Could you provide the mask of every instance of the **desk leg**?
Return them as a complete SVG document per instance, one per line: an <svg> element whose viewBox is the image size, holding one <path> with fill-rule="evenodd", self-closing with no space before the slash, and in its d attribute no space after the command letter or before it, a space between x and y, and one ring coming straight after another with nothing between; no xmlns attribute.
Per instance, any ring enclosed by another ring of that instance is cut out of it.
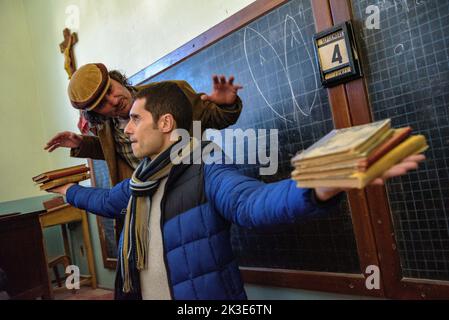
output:
<svg viewBox="0 0 449 320"><path fill-rule="evenodd" d="M67 230L67 228L65 224L61 224L62 234L63 235L64 249L65 253L63 254L67 256L70 258L70 265L71 263L71 252L70 248L68 235ZM66 267L65 265L64 267Z"/></svg>
<svg viewBox="0 0 449 320"><path fill-rule="evenodd" d="M54 294L50 276L48 272L48 257L46 248L45 243L43 229L42 224L41 227L41 240L42 244L43 252L45 259L44 277L46 277L46 279L45 283L46 283L43 294L42 295L42 299L47 300L54 300Z"/></svg>
<svg viewBox="0 0 449 320"><path fill-rule="evenodd" d="M87 214L86 212L83 212L82 217L83 239L84 244L86 249L88 266L91 277L91 285L93 289L97 289L97 284L95 268L94 263L94 259L90 236L88 221Z"/></svg>

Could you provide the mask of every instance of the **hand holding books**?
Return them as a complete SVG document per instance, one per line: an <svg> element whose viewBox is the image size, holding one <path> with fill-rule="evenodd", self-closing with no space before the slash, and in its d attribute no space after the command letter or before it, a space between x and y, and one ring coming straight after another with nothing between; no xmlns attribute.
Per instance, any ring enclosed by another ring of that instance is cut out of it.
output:
<svg viewBox="0 0 449 320"><path fill-rule="evenodd" d="M385 179L406 174L407 171L417 168L419 162L424 160L425 156L420 154L428 148L425 138L421 135L410 135L412 128L391 129L390 124L390 119L386 120L349 128L334 130L321 139L309 148L293 158L292 163L295 168L292 174L292 178L297 181L298 187L309 188L319 188L330 191L323 194L335 193L334 187L341 191L346 188L363 188L370 184L382 184Z"/></svg>
<svg viewBox="0 0 449 320"><path fill-rule="evenodd" d="M418 164L427 158L422 154L413 155L404 159L399 163L384 172L382 176L375 179L367 185L384 185L385 181L391 178L400 176L405 175L408 171L413 170L418 168ZM315 187L315 193L317 197L320 201L326 201L342 191L349 191L351 188L341 188Z"/></svg>
<svg viewBox="0 0 449 320"><path fill-rule="evenodd" d="M66 196L67 190L74 185L76 184L74 183L67 183L69 184L65 184L48 190L46 191L49 192L62 195L62 196Z"/></svg>

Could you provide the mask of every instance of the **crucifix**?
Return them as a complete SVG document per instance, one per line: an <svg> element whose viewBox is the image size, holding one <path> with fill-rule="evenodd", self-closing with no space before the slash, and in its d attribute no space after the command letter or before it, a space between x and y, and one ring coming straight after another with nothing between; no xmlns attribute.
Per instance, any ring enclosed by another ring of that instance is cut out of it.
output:
<svg viewBox="0 0 449 320"><path fill-rule="evenodd" d="M60 52L64 54L65 61L64 62L64 67L68 75L68 78L71 79L72 75L76 72L76 65L73 52L73 46L78 42L78 38L75 32L72 33L67 27L63 31L64 41L59 44ZM89 125L87 121L80 110L80 115L78 123L78 128L82 134L87 134L89 130Z"/></svg>
<svg viewBox="0 0 449 320"><path fill-rule="evenodd" d="M73 74L76 70L76 66L73 51L73 46L78 42L78 38L76 33L71 33L70 29L66 28L63 31L64 41L59 44L60 52L63 53L65 58L64 67L68 75L68 77L70 80Z"/></svg>

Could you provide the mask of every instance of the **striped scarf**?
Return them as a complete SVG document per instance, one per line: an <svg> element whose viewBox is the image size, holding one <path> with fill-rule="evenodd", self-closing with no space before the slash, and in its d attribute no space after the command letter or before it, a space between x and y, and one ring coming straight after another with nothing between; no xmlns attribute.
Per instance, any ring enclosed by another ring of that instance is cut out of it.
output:
<svg viewBox="0 0 449 320"><path fill-rule="evenodd" d="M131 197L129 201L125 218L123 233L123 241L120 241L119 252L119 273L121 277L120 282L123 292L128 293L136 293L140 291L139 275L139 271L146 269L146 266L149 242L149 225L151 202L151 198L158 188L161 180L168 176L173 166L170 155L174 149L180 150L176 156L178 163L192 154L192 150L198 147L198 143L195 139L191 139L189 144L182 146L178 145L180 142L174 144L159 155L153 160L146 158L141 162L135 171L130 181Z"/></svg>

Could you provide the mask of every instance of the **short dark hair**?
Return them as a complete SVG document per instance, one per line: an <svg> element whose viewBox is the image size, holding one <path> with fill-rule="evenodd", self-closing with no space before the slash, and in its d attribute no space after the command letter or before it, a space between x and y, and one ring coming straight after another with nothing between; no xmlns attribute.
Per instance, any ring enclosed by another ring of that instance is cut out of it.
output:
<svg viewBox="0 0 449 320"><path fill-rule="evenodd" d="M181 129L190 130L192 123L193 116L192 105L180 87L175 82L157 82L137 93L136 99L145 99L145 109L151 113L155 122L157 122L162 115L167 114L171 114L176 122L177 128Z"/></svg>
<svg viewBox="0 0 449 320"><path fill-rule="evenodd" d="M95 109L91 111L84 110L82 111L84 118L88 121L90 126L95 126L103 123L109 119L109 118L96 112L95 113ZM108 72L110 78L118 82L131 92L131 96L135 93L136 89L132 87L127 78L125 74L117 70L113 70Z"/></svg>

